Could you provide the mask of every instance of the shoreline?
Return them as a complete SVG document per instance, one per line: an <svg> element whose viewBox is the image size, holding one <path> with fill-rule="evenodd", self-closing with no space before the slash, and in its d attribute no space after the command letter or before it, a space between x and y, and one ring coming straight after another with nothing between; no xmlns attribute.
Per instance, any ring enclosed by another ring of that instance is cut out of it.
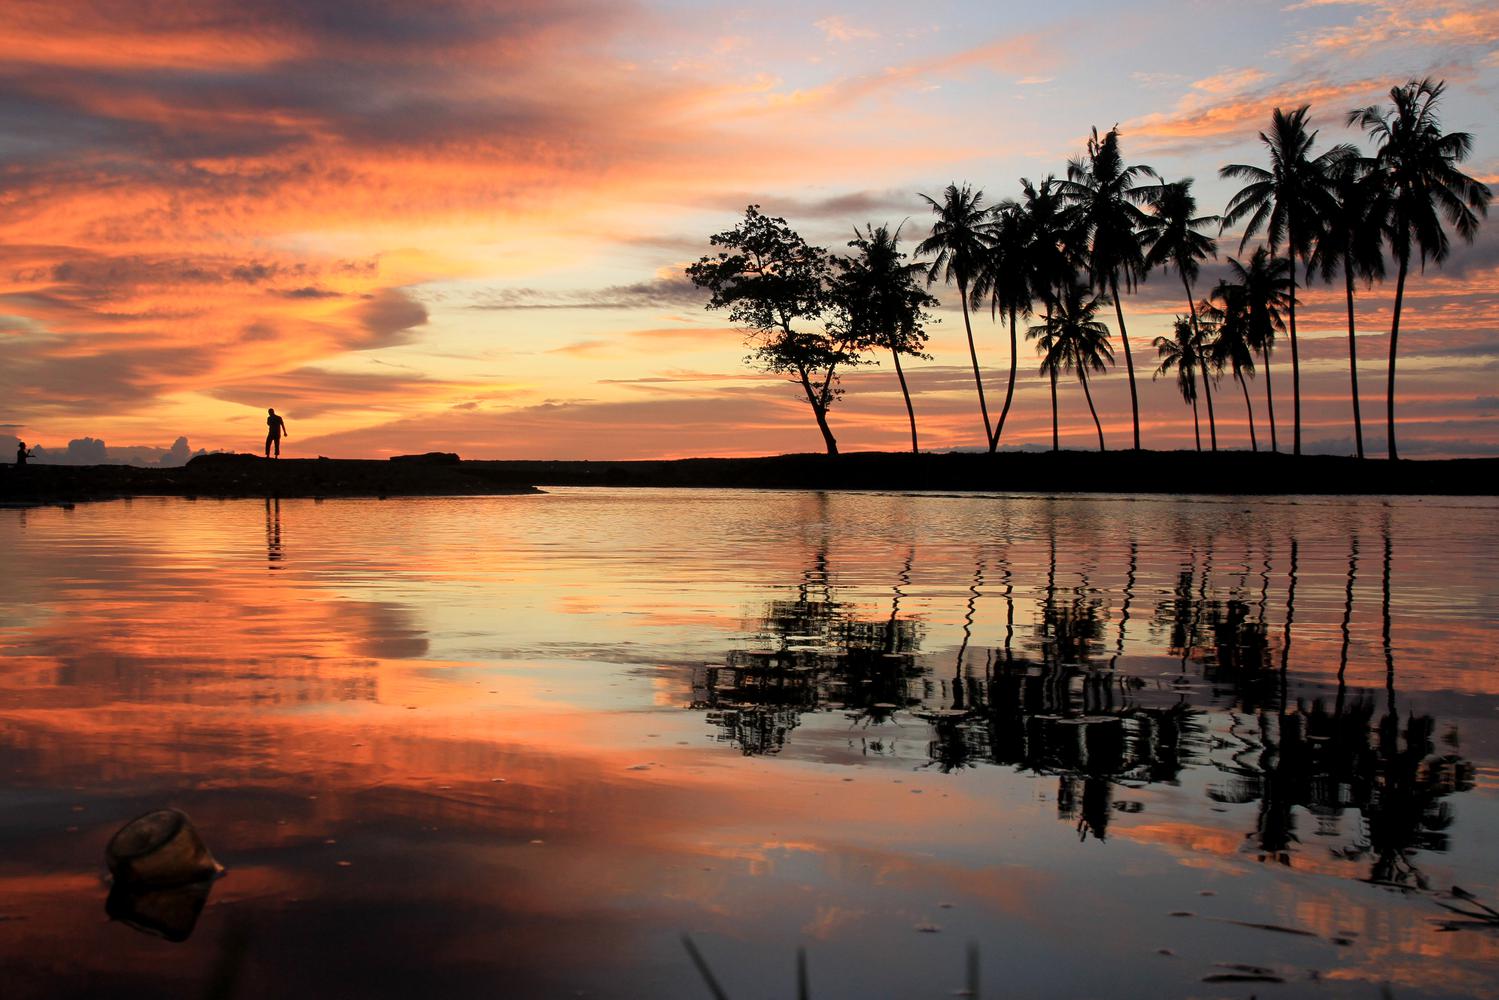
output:
<svg viewBox="0 0 1499 1000"><path fill-rule="evenodd" d="M454 455L403 456L396 459L266 459L251 455L204 455L179 468L41 465L0 467L0 505L25 506L149 496L224 498L395 497L538 494L543 486L581 486L830 490L906 490L1053 493L1370 496L1375 495L1493 496L1499 477L1499 458L1389 461L1247 452L1067 452L923 453L854 452L838 456L798 454L750 458L697 458L666 460L460 460Z"/></svg>

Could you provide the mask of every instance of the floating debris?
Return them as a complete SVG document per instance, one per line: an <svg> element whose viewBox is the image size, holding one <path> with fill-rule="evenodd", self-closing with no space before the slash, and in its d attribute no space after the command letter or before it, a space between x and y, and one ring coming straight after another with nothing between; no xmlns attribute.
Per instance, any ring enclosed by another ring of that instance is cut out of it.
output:
<svg viewBox="0 0 1499 1000"><path fill-rule="evenodd" d="M131 821L117 831L106 846L106 864L116 884L140 888L167 888L215 878L225 870L216 861L187 815L175 809L163 809L147 813Z"/></svg>
<svg viewBox="0 0 1499 1000"><path fill-rule="evenodd" d="M215 879L225 871L214 858L189 818L177 809L163 809L144 814L121 827L106 845L105 858L113 883L104 905L108 916L136 929L178 943L190 937Z"/></svg>

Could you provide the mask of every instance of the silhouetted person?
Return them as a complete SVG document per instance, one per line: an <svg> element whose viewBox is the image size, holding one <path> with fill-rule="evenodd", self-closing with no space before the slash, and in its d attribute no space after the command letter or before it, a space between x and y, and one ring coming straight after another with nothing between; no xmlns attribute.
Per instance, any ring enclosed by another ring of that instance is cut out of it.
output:
<svg viewBox="0 0 1499 1000"><path fill-rule="evenodd" d="M18 441L18 444L15 463L17 467L25 466L28 459L34 457L32 453L27 449L24 441Z"/></svg>
<svg viewBox="0 0 1499 1000"><path fill-rule="evenodd" d="M281 436L288 434L283 418L277 415L273 408L269 408L267 421L268 431L265 447L265 456L270 459L274 446L275 457L279 458Z"/></svg>

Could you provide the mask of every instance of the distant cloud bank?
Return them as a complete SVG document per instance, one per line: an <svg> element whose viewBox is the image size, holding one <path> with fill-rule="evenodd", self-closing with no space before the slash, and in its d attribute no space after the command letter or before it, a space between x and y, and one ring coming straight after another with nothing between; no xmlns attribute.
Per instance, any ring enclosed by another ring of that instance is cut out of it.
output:
<svg viewBox="0 0 1499 1000"><path fill-rule="evenodd" d="M209 453L204 449L192 450L186 436L179 436L169 448L145 445L109 446L101 439L86 437L69 441L65 448L32 443L28 445L33 463L40 464L84 466L89 465L126 465L167 468L184 466L190 459ZM14 434L0 434L0 461L9 461L14 454L20 440Z"/></svg>

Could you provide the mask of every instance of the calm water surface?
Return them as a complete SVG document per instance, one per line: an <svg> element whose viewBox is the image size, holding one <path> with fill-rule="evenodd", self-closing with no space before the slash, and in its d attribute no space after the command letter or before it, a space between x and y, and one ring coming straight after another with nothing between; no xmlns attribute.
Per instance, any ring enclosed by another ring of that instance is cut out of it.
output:
<svg viewBox="0 0 1499 1000"><path fill-rule="evenodd" d="M1499 996L1499 928L1451 927L1454 884L1499 909L1499 505L1488 501L955 496L570 489L533 497L386 501L197 501L162 498L0 514L0 994L6 996L479 996L708 997L679 939L689 932L732 998L793 996L796 950L805 947L814 998L947 997L966 985L969 947L976 945L982 996L1371 997ZM226 869L194 922L192 905L136 916L170 926L175 943L106 916L102 847L121 822L165 804L187 810Z"/></svg>

